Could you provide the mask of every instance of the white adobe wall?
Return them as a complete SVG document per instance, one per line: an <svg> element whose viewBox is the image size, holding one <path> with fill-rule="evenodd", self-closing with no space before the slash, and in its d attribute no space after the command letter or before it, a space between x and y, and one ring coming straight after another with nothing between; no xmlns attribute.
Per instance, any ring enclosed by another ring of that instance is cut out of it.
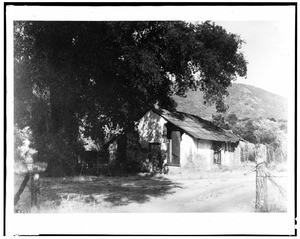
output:
<svg viewBox="0 0 300 239"><path fill-rule="evenodd" d="M224 149L221 150L221 164L225 166L237 166L241 164L241 154L240 145L238 144L236 148L235 146L234 152L225 151ZM225 147L225 143L223 143L222 148L226 148Z"/></svg>
<svg viewBox="0 0 300 239"><path fill-rule="evenodd" d="M212 148L212 141L204 140L197 140L186 134L183 134L181 144L181 157L180 162L181 166L190 165L194 165L194 167L207 169L211 167L214 163L214 151ZM240 146L238 145L233 152L226 151L223 149L221 151L221 164L225 166L237 166L241 164L240 154L241 154ZM225 149L225 142L223 147Z"/></svg>
<svg viewBox="0 0 300 239"><path fill-rule="evenodd" d="M135 161L143 161L149 157L149 143L157 142L161 144L161 150L166 150L166 144L164 143L163 134L164 124L167 122L162 117L152 111L148 111L137 123L137 129L138 135L132 134L127 136L135 138L133 139L128 138L127 140L135 144L136 139L143 149L137 148L127 148L127 159Z"/></svg>
<svg viewBox="0 0 300 239"><path fill-rule="evenodd" d="M140 142L143 148L147 148L149 147L149 143L153 142L157 142L161 143L161 146L162 150L166 150L166 146L163 139L163 129L164 125L167 121L163 118L157 114L152 111L150 111L144 115L140 120L138 123L138 128L140 140Z"/></svg>
<svg viewBox="0 0 300 239"><path fill-rule="evenodd" d="M230 155L231 153L222 149L221 152L221 165L228 166L232 165L231 164L231 160L230 157L231 159Z"/></svg>
<svg viewBox="0 0 300 239"><path fill-rule="evenodd" d="M193 138L187 134L183 133L181 142L180 147L180 165L183 166L192 164L196 167L204 168L208 168L214 164L213 158L214 152L212 149L212 141L202 140L198 140ZM148 149L149 143L153 142L157 142L161 143L161 150L168 150L163 137L164 124L168 122L163 118L157 114L152 111L150 111L143 116L138 123L138 127L140 142L143 148ZM240 164L240 149L239 145L236 147L234 152L230 152L222 150L221 153L221 164L225 166L232 166Z"/></svg>
<svg viewBox="0 0 300 239"><path fill-rule="evenodd" d="M180 149L180 164L181 166L185 166L188 163L192 163L193 159L193 155L195 154L196 148L194 141L190 136L184 133L181 138Z"/></svg>
<svg viewBox="0 0 300 239"><path fill-rule="evenodd" d="M181 147L180 162L181 166L185 166L192 165L197 168L209 168L213 163L213 156L212 143L211 141L203 140L198 140L193 138L187 134L184 133L182 136Z"/></svg>
<svg viewBox="0 0 300 239"><path fill-rule="evenodd" d="M195 156L196 156L196 160L199 161L200 159L202 167L210 168L214 163L213 159L214 151L212 148L212 141L204 140L197 140L197 150Z"/></svg>
<svg viewBox="0 0 300 239"><path fill-rule="evenodd" d="M241 165L241 151L240 142L235 149L235 150L232 156L233 157L232 161L234 166L235 165L236 166Z"/></svg>

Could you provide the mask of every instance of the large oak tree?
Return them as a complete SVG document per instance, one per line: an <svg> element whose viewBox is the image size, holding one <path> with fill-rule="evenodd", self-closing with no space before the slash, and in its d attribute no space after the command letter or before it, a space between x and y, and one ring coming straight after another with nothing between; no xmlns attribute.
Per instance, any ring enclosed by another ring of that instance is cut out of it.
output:
<svg viewBox="0 0 300 239"><path fill-rule="evenodd" d="M39 152L39 157L60 162L62 173L70 173L76 157L78 146L78 128L81 124L85 129L85 134L103 142L108 133L114 132L113 129L127 127L155 105L172 110L176 106L171 96L175 94L184 96L187 90L202 90L207 102L215 103L218 111L227 110L222 100L227 94L226 88L239 76L245 76L247 63L240 49L243 42L238 35L229 33L221 27L209 22L195 24L177 21L101 22L23 22L14 23L15 105L15 124L20 127L29 126L33 129L36 147Z"/></svg>

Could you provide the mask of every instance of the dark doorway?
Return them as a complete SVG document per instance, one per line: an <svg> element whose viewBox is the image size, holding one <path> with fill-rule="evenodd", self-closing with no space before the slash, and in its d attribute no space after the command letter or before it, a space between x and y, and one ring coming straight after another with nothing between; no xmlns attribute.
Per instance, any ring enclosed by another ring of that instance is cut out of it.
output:
<svg viewBox="0 0 300 239"><path fill-rule="evenodd" d="M180 163L180 146L181 136L180 131L172 131L171 136L171 151L170 160L170 164L175 165L179 165Z"/></svg>
<svg viewBox="0 0 300 239"><path fill-rule="evenodd" d="M213 142L214 156L214 163L221 164L221 152L222 146L221 142Z"/></svg>
<svg viewBox="0 0 300 239"><path fill-rule="evenodd" d="M221 164L221 152L219 151L215 151L214 154L214 163L219 164Z"/></svg>

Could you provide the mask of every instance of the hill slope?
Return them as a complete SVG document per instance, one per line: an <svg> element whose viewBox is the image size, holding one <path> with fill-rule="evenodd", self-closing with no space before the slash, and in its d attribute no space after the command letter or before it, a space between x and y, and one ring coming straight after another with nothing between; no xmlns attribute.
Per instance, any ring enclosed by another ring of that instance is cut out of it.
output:
<svg viewBox="0 0 300 239"><path fill-rule="evenodd" d="M229 108L226 113L232 113L236 114L239 119L248 118L255 118L262 117L278 119L287 119L287 99L280 96L259 88L253 86L242 84L232 84L232 86L228 88L229 95L225 101ZM177 110L182 111L189 113L194 114L207 119L211 119L212 114L216 114L215 105L208 106L203 104L203 96L202 92L196 91L191 91L187 93L187 97L185 98L177 96L172 97L178 103Z"/></svg>

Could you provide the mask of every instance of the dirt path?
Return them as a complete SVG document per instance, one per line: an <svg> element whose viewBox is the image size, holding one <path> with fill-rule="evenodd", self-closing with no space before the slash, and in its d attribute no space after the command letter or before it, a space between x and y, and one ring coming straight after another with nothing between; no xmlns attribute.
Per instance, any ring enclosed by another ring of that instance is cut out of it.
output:
<svg viewBox="0 0 300 239"><path fill-rule="evenodd" d="M254 212L255 200L255 173L244 176L247 169L240 170L208 173L207 175L164 175L150 176L144 175L124 177L109 177L105 176L93 177L47 178L43 179L40 200L41 209L32 212L50 213L55 212L71 213L74 212L91 212L95 213L110 212L116 213L129 212L135 213L184 212ZM286 206L283 202L277 202L280 197L279 193L272 195L271 184L268 190L273 198L271 203L276 211L284 211ZM29 198L29 190L25 191L16 207L23 209L27 198Z"/></svg>
<svg viewBox="0 0 300 239"><path fill-rule="evenodd" d="M175 188L174 193L161 198L156 198L152 197L148 202L142 204L134 203L128 205L104 210L106 212L251 212L254 210L255 184L255 179L254 175L244 176L236 175L232 178L221 178L176 180L177 182L181 184L181 188Z"/></svg>

